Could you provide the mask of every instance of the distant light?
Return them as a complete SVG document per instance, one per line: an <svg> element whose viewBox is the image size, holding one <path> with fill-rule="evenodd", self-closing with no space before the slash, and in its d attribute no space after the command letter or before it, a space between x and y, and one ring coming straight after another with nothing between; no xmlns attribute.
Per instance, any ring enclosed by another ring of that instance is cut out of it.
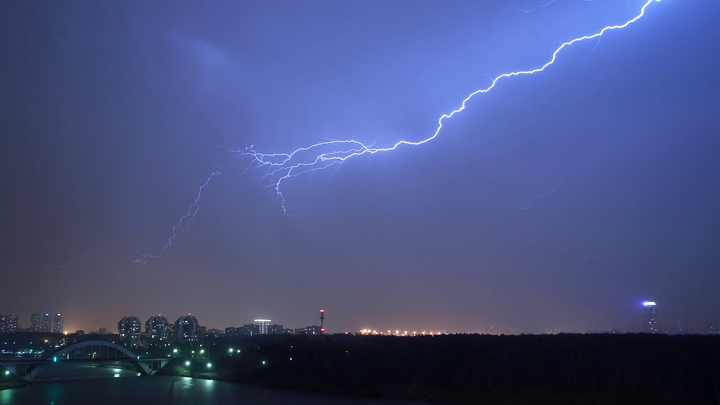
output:
<svg viewBox="0 0 720 405"><path fill-rule="evenodd" d="M120 374L114 374L114 377L120 377Z"/></svg>
<svg viewBox="0 0 720 405"><path fill-rule="evenodd" d="M233 351L232 347L231 349L230 347L229 352L232 353Z"/></svg>
<svg viewBox="0 0 720 405"><path fill-rule="evenodd" d="M57 362L57 357L53 357L53 362Z"/></svg>
<svg viewBox="0 0 720 405"><path fill-rule="evenodd" d="M324 309L320 309L320 312L324 313L326 311Z"/></svg>
<svg viewBox="0 0 720 405"><path fill-rule="evenodd" d="M5 375L9 375L10 373L10 372L6 370L5 373Z"/></svg>
<svg viewBox="0 0 720 405"><path fill-rule="evenodd" d="M200 354L203 354L204 353L204 349L202 349L201 351L200 349Z"/></svg>
<svg viewBox="0 0 720 405"><path fill-rule="evenodd" d="M264 359L262 362L262 365L266 365L266 361Z"/></svg>
<svg viewBox="0 0 720 405"><path fill-rule="evenodd" d="M649 301L645 301L644 303L643 301L643 306L656 306L656 303L654 302Z"/></svg>
<svg viewBox="0 0 720 405"><path fill-rule="evenodd" d="M207 363L207 368L211 368L212 366L212 364L211 363Z"/></svg>
<svg viewBox="0 0 720 405"><path fill-rule="evenodd" d="M185 365L188 366L190 365L190 361L186 361Z"/></svg>

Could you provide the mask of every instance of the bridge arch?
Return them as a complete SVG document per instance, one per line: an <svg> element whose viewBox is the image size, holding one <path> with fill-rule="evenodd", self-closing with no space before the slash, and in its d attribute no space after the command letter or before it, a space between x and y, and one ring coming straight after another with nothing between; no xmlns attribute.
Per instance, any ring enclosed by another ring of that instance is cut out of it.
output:
<svg viewBox="0 0 720 405"><path fill-rule="evenodd" d="M137 355L127 349L123 346L119 345L103 340L89 340L80 342L67 346L56 352L47 356L44 360L52 360L56 358L71 360L96 359L137 359Z"/></svg>
<svg viewBox="0 0 720 405"><path fill-rule="evenodd" d="M65 347L56 352L49 355L42 359L1 361L0 365L12 373L27 381L31 381L47 366L60 361L71 361L110 362L129 362L139 367L144 374L152 375L169 363L169 358L141 358L124 347L104 340L90 340L73 344Z"/></svg>

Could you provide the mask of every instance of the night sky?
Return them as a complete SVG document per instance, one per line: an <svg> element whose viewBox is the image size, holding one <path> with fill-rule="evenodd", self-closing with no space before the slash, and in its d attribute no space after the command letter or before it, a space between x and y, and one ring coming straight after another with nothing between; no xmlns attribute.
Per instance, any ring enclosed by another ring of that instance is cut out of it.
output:
<svg viewBox="0 0 720 405"><path fill-rule="evenodd" d="M31 312L62 311L66 330L106 328L114 332L120 317L165 315L172 321L191 311L209 329L243 325L261 317L291 328L317 324L318 309L326 308L328 332L358 331L362 328L478 332L542 333L546 328L580 332L641 326L643 300L655 300L664 328L703 329L720 325L720 2L666 0L650 4L644 17L628 27L569 47L543 73L501 80L490 92L472 97L464 111L445 121L439 137L423 145L356 157L330 168L299 175L282 183L283 201L273 188L277 180L233 150L285 153L328 140L355 139L379 147L431 137L441 115L460 107L462 100L500 74L543 66L561 43L637 16L644 1L556 1L541 7L536 1L360 1L152 2L22 1L0 1L0 242L0 314L18 314L21 327L28 327ZM192 223L156 260L178 224L212 173Z"/></svg>

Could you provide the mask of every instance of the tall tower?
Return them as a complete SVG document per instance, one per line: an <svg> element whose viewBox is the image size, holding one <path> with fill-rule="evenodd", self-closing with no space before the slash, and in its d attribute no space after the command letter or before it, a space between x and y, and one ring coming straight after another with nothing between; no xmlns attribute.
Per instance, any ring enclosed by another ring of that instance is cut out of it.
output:
<svg viewBox="0 0 720 405"><path fill-rule="evenodd" d="M325 314L325 310L324 309L320 309L320 316L319 318L321 322L320 323L320 332L323 333L325 332L324 325Z"/></svg>
<svg viewBox="0 0 720 405"><path fill-rule="evenodd" d="M118 323L118 331L120 339L126 347L133 348L137 348L140 342L141 324L140 319L134 316L127 317L123 317Z"/></svg>
<svg viewBox="0 0 720 405"><path fill-rule="evenodd" d="M59 312L57 312L54 317L53 321L53 325L52 332L55 333L63 333L64 325L64 320L63 315Z"/></svg>
<svg viewBox="0 0 720 405"><path fill-rule="evenodd" d="M156 317L152 317L147 320L145 326L147 340L149 345L159 347L168 345L169 331L168 322L166 318L160 314Z"/></svg>
<svg viewBox="0 0 720 405"><path fill-rule="evenodd" d="M645 301L643 304L643 329L642 329L644 333L653 333L651 334L659 333L660 325L660 320L657 311L657 306L655 302L649 301Z"/></svg>
<svg viewBox="0 0 720 405"><path fill-rule="evenodd" d="M197 319L189 313L188 316L180 317L175 323L175 328L174 332L176 340L181 343L193 343L198 341L198 331L199 327Z"/></svg>
<svg viewBox="0 0 720 405"><path fill-rule="evenodd" d="M30 328L31 332L39 332L42 330L41 327L41 317L39 313L36 312L31 315Z"/></svg>
<svg viewBox="0 0 720 405"><path fill-rule="evenodd" d="M51 332L51 316L49 313L45 313L42 318L42 327L41 325L42 330L40 331L48 333Z"/></svg>

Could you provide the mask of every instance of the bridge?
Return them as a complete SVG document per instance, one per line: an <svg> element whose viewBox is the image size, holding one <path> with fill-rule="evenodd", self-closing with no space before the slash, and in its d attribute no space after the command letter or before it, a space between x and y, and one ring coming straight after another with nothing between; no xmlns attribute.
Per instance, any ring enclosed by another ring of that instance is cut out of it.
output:
<svg viewBox="0 0 720 405"><path fill-rule="evenodd" d="M24 380L31 381L47 366L60 362L91 362L95 364L125 362L133 364L144 374L151 375L156 373L171 360L167 358L141 358L124 347L107 341L99 340L89 340L67 346L52 354L40 359L29 359L0 361L0 365Z"/></svg>

